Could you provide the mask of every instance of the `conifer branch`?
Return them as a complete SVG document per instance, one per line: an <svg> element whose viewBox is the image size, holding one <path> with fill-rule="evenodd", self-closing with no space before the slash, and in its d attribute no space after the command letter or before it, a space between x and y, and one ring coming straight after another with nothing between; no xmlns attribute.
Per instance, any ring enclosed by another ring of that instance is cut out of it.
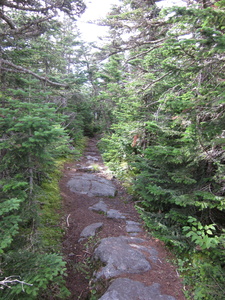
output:
<svg viewBox="0 0 225 300"><path fill-rule="evenodd" d="M14 4L8 1L4 0L2 0L1 3L1 5L7 6L7 7L16 9L25 11L38 12L44 13L48 11L54 9L52 8L57 8L61 9L63 7L64 3L64 1L63 1L57 5L55 4L44 7L43 6L38 8L34 8L33 6L29 6L25 5Z"/></svg>
<svg viewBox="0 0 225 300"><path fill-rule="evenodd" d="M54 86L63 87L67 88L69 86L61 83L54 82L50 80L46 77L41 76L37 74L30 70L20 66L16 65L9 61L4 59L0 59L0 70L4 69L5 71L18 73L29 74L38 79L50 85ZM13 69L8 69L1 66L3 65L6 65L11 67Z"/></svg>
<svg viewBox="0 0 225 300"><path fill-rule="evenodd" d="M148 51L144 51L140 53L138 53L138 54L131 57L127 60L125 61L128 62L141 56L145 55L154 50L160 47L161 45L162 44L158 45L157 45L153 47L152 48L147 50Z"/></svg>
<svg viewBox="0 0 225 300"><path fill-rule="evenodd" d="M0 13L0 18L6 22L8 24L11 29L15 29L16 27L16 26L12 20L8 17L6 15L5 16L1 10Z"/></svg>
<svg viewBox="0 0 225 300"><path fill-rule="evenodd" d="M162 79L173 72L170 71L168 72L159 78L155 80L150 83L145 87L141 90L144 91L148 89L149 87L158 82L162 80Z"/></svg>

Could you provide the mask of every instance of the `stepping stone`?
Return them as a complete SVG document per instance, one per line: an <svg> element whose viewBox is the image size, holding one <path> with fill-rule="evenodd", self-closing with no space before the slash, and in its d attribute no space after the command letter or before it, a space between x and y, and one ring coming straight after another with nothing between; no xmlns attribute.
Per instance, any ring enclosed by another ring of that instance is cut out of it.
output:
<svg viewBox="0 0 225 300"><path fill-rule="evenodd" d="M102 239L98 247L95 249L93 257L97 260L100 260L104 265L99 271L95 272L95 277L98 279L102 277L108 279L122 274L142 273L147 271L151 269L151 265L142 252L137 247L145 240L131 237L119 236L121 237L111 237ZM131 246L134 245L135 247Z"/></svg>
<svg viewBox="0 0 225 300"><path fill-rule="evenodd" d="M99 202L94 205L90 207L89 208L89 209L97 212L101 212L106 213L107 211L107 206L103 200L100 200Z"/></svg>
<svg viewBox="0 0 225 300"><path fill-rule="evenodd" d="M76 193L85 194L91 197L93 196L102 197L106 196L107 197L114 197L116 193L116 188L112 182L111 181L93 174L76 174L68 181L67 185L72 192Z"/></svg>
<svg viewBox="0 0 225 300"><path fill-rule="evenodd" d="M91 166L83 166L82 168L82 166L76 169L78 172L89 172L89 173L93 172L93 167Z"/></svg>
<svg viewBox="0 0 225 300"><path fill-rule="evenodd" d="M130 246L142 252L145 252L145 257L154 262L154 263L158 263L156 262L160 259L158 259L158 254L157 250L151 247L141 246L143 245L138 245L134 243L130 243Z"/></svg>
<svg viewBox="0 0 225 300"><path fill-rule="evenodd" d="M114 280L112 284L111 284L106 292L99 300L175 300L177 299L173 297L168 295L162 295L160 292L160 285L156 283L152 284L151 286L147 286L137 281L131 280L127 278L119 278L115 280Z"/></svg>
<svg viewBox="0 0 225 300"><path fill-rule="evenodd" d="M103 224L104 223L100 222L98 223L94 223L84 228L85 229L81 232L80 237L83 238L87 238L93 236L95 236L96 232L102 228Z"/></svg>
<svg viewBox="0 0 225 300"><path fill-rule="evenodd" d="M94 157L90 155L88 155L85 157L89 160L96 161L98 161L98 158Z"/></svg>
<svg viewBox="0 0 225 300"><path fill-rule="evenodd" d="M97 155L97 152L96 151L87 151L85 152L86 156L91 155L89 156L93 156Z"/></svg>
<svg viewBox="0 0 225 300"><path fill-rule="evenodd" d="M111 209L107 211L107 216L108 218L117 219L126 219L126 218L122 213L117 210L113 209Z"/></svg>
<svg viewBox="0 0 225 300"><path fill-rule="evenodd" d="M137 222L131 221L126 221L126 231L129 233L137 233L142 232L142 228L140 228L141 224Z"/></svg>
<svg viewBox="0 0 225 300"><path fill-rule="evenodd" d="M82 166L84 167L77 168L76 171L81 172L93 173L97 173L100 172L101 168L102 169L101 167L97 168L96 168L93 166Z"/></svg>

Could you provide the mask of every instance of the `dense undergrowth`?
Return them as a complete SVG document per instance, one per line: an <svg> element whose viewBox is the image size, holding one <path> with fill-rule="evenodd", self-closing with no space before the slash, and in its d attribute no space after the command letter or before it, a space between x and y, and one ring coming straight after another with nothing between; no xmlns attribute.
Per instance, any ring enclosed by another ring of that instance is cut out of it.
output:
<svg viewBox="0 0 225 300"><path fill-rule="evenodd" d="M5 300L34 299L64 299L68 297L69 293L65 286L64 276L66 269L66 263L63 258L60 245L63 234L63 230L61 226L61 200L58 183L62 172L62 167L65 161L73 160L79 157L86 141L82 136L82 123L79 129L69 136L61 124L66 121L66 117L57 113L55 104L38 104L10 98L2 95L2 101L6 102L0 110L3 117L0 121L0 132L3 137L0 142L0 153L1 157L0 168L1 172L0 181L0 227L1 237L0 252L1 256L0 267L0 298Z"/></svg>
<svg viewBox="0 0 225 300"><path fill-rule="evenodd" d="M29 206L21 207L21 217L14 238L9 247L6 248L7 252L3 253L1 262L4 278L8 280L7 287L0 292L1 299L53 299L66 299L70 293L66 288L64 279L66 268L66 263L62 255L61 246L62 239L64 232L62 224L62 203L58 183L62 173L62 169L64 162L69 160L74 159L74 155L70 157L60 159L55 162L55 169L47 174L47 178L42 182L41 186L35 188L34 196ZM75 157L79 157L78 150Z"/></svg>
<svg viewBox="0 0 225 300"><path fill-rule="evenodd" d="M170 8L166 11L161 11L150 1L126 1L124 7L113 11L106 21L112 28L111 52L115 53L101 69L101 83L102 91L99 96L107 99L107 107L111 123L100 143L100 147L106 162L119 178L123 180L136 201L136 206L150 233L164 241L177 255L178 268L184 279L184 284L188 286L187 298L198 300L221 300L225 298L225 223L224 219L225 209L225 139L224 124L225 120L224 75L224 1L215 1L213 6L209 1L192 1L193 5ZM126 40L122 39L128 30L130 35Z"/></svg>
<svg viewBox="0 0 225 300"><path fill-rule="evenodd" d="M201 175L204 176L198 163L195 167L196 159L191 162L192 178L188 172L184 173L184 168L189 165L183 161L185 155L179 160L179 153L174 149L169 151L168 147L159 145L155 146L149 146L144 150L139 149L137 155L131 145L131 140L126 138L126 131L123 136L117 136L115 133L110 136L103 138L99 145L106 163L111 169L124 183L128 190L133 196L136 203L136 208L140 215L143 219L146 227L151 235L161 239L177 256L176 264L179 272L184 279L184 284L187 288L185 292L187 299L194 299L198 300L203 299L224 299L224 279L225 247L223 198L206 192L199 186L200 182L194 179ZM214 208L218 200L221 201L221 207ZM209 179L204 178L202 180L204 185ZM181 197L184 197L185 202L181 202ZM207 201L211 202L207 206Z"/></svg>

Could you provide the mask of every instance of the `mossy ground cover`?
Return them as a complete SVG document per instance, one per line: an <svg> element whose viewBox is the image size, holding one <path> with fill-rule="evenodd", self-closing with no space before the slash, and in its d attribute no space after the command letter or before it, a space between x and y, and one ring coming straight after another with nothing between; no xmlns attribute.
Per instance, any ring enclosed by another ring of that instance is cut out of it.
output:
<svg viewBox="0 0 225 300"><path fill-rule="evenodd" d="M87 138L83 137L76 146L77 151L74 155L70 155L67 157L58 158L55 162L55 170L49 174L47 179L43 182L39 193L37 197L37 200L39 204L39 223L38 234L41 240L44 249L48 251L59 253L61 252L61 242L64 232L62 221L63 214L62 207L62 201L60 193L59 185L59 181L63 173L63 167L65 163L73 161L79 158L84 149L87 142Z"/></svg>

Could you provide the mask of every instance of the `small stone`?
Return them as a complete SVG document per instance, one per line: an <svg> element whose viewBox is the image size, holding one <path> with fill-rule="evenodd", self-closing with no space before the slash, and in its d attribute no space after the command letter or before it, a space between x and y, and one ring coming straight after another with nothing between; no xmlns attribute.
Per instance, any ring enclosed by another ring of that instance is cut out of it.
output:
<svg viewBox="0 0 225 300"><path fill-rule="evenodd" d="M92 166L84 166L77 169L78 172L89 172L89 173L93 172L93 170Z"/></svg>
<svg viewBox="0 0 225 300"><path fill-rule="evenodd" d="M140 226L141 224L137 222L131 221L126 221L126 231L129 233L137 233L142 232L142 228L140 228Z"/></svg>
<svg viewBox="0 0 225 300"><path fill-rule="evenodd" d="M126 218L122 213L117 210L113 209L111 209L107 211L107 216L108 218L121 219L126 219Z"/></svg>
<svg viewBox="0 0 225 300"><path fill-rule="evenodd" d="M96 161L98 161L98 158L94 157L90 155L88 155L85 157L89 160Z"/></svg>
<svg viewBox="0 0 225 300"><path fill-rule="evenodd" d="M99 202L94 205L88 208L91 210L99 212L102 212L106 213L107 211L107 206L103 200L100 200Z"/></svg>
<svg viewBox="0 0 225 300"><path fill-rule="evenodd" d="M138 222L133 221L129 220L126 221L127 225L137 225L139 226L142 225Z"/></svg>
<svg viewBox="0 0 225 300"><path fill-rule="evenodd" d="M104 223L100 222L98 223L94 223L84 228L85 229L81 232L80 237L82 238L86 238L92 236L94 236L96 234L97 230L100 230L102 228L103 224Z"/></svg>

